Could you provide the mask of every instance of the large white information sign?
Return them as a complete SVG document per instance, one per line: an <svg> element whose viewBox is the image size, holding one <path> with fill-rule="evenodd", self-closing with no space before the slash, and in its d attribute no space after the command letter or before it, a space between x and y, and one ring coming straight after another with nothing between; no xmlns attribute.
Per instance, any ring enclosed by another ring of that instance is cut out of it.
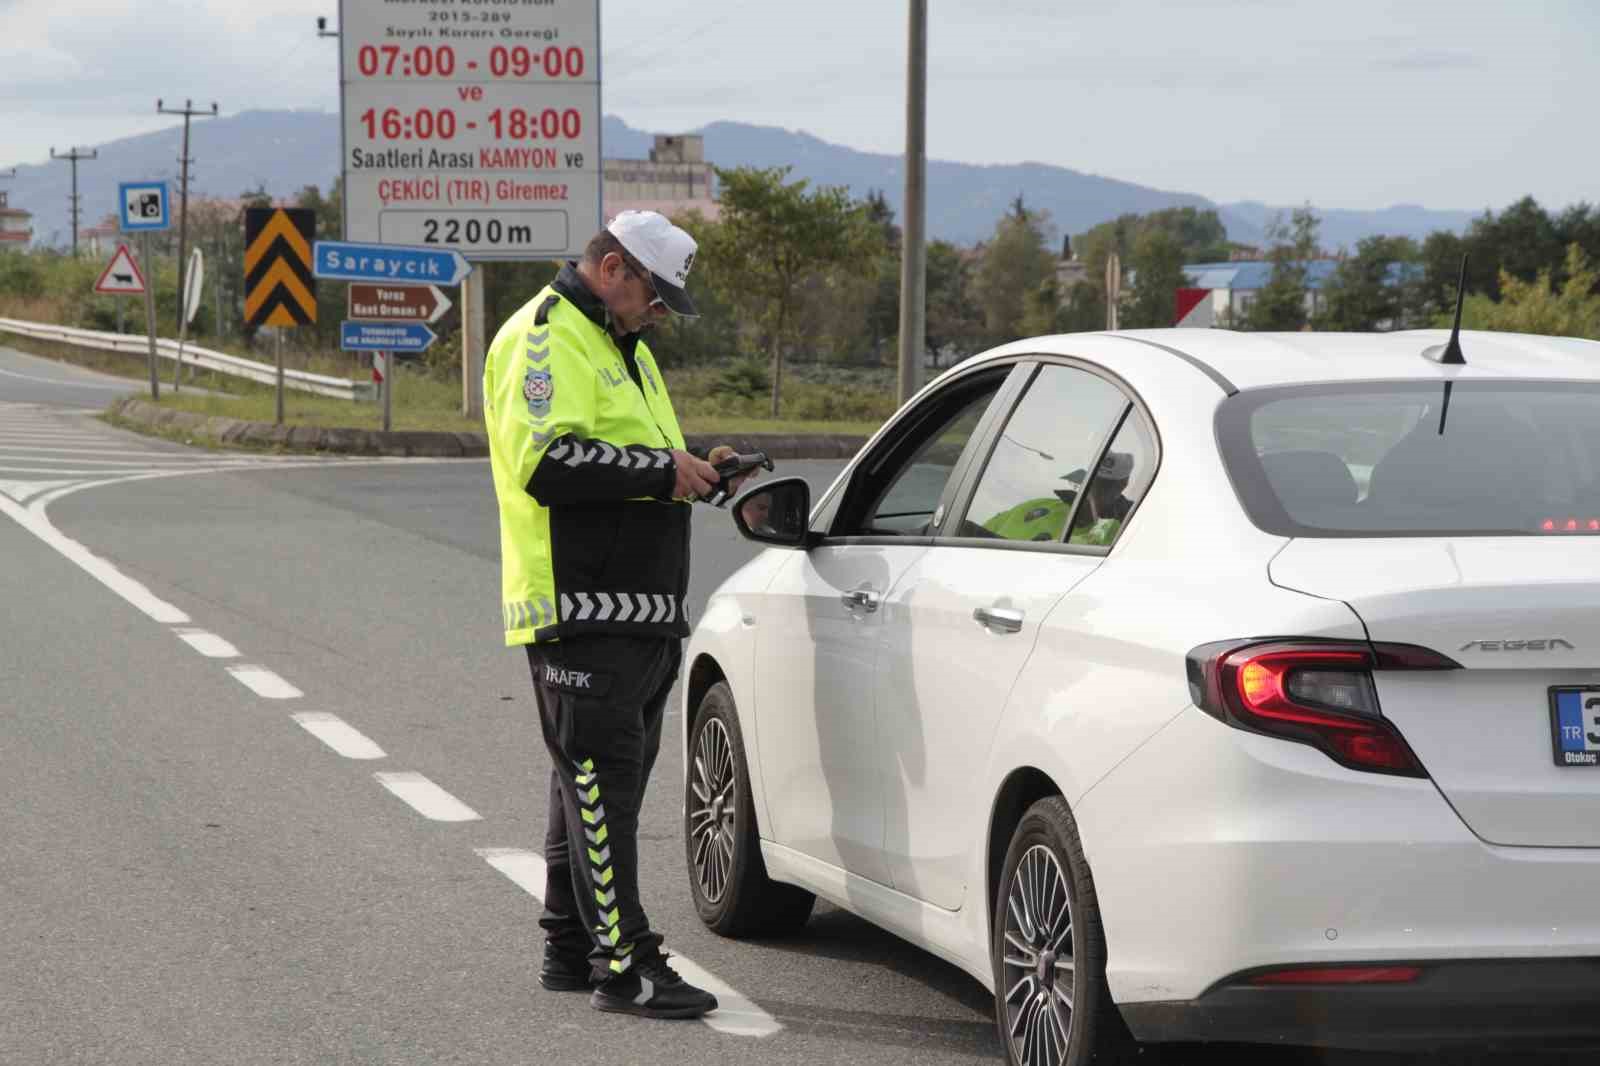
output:
<svg viewBox="0 0 1600 1066"><path fill-rule="evenodd" d="M601 225L599 0L341 0L340 34L346 240L455 249L473 260L574 258Z"/></svg>

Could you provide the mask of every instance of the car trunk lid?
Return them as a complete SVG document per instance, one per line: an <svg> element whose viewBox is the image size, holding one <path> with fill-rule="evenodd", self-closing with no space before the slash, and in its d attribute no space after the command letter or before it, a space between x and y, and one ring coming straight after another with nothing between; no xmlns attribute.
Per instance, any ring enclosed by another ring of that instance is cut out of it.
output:
<svg viewBox="0 0 1600 1066"><path fill-rule="evenodd" d="M1363 620L1373 641L1421 645L1455 659L1464 669L1441 671L1376 671L1373 676L1383 714L1398 727L1436 784L1471 829L1487 842L1504 845L1600 848L1600 820L1589 816L1600 796L1600 751L1600 538L1474 537L1297 539L1269 564L1270 579L1282 587L1347 602Z"/></svg>

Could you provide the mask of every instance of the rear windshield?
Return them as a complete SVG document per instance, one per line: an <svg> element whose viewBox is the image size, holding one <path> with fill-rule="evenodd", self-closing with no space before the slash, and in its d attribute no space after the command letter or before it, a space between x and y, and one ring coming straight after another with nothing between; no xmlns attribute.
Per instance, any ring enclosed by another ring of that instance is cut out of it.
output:
<svg viewBox="0 0 1600 1066"><path fill-rule="evenodd" d="M1217 434L1230 475L1251 520L1268 532L1294 536L1580 535L1600 536L1600 385L1568 382L1491 382L1466 380L1451 383L1365 382L1250 390L1231 397L1218 410Z"/></svg>

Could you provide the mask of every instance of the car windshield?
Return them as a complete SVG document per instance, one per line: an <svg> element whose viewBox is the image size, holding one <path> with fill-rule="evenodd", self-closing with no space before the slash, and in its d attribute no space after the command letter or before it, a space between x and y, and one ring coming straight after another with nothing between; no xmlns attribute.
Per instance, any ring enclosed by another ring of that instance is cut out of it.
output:
<svg viewBox="0 0 1600 1066"><path fill-rule="evenodd" d="M1230 397L1218 411L1217 432L1229 473L1252 520L1267 532L1296 536L1600 535L1600 387L1591 383L1474 381L1451 382L1363 382L1252 390Z"/></svg>

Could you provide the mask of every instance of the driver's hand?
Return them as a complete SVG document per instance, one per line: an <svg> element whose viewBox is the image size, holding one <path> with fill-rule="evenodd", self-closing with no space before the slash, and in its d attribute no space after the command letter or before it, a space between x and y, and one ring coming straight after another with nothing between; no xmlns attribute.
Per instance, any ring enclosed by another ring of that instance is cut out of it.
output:
<svg viewBox="0 0 1600 1066"><path fill-rule="evenodd" d="M718 475L710 463L681 450L672 450L672 456L675 468L675 482L672 499L696 499L709 493L718 483Z"/></svg>
<svg viewBox="0 0 1600 1066"><path fill-rule="evenodd" d="M729 482L727 489L729 497L735 496L744 484L757 476L757 470L752 469L738 476ZM737 449L728 445L721 445L712 449L708 455L709 463L714 464L725 458L737 454Z"/></svg>

